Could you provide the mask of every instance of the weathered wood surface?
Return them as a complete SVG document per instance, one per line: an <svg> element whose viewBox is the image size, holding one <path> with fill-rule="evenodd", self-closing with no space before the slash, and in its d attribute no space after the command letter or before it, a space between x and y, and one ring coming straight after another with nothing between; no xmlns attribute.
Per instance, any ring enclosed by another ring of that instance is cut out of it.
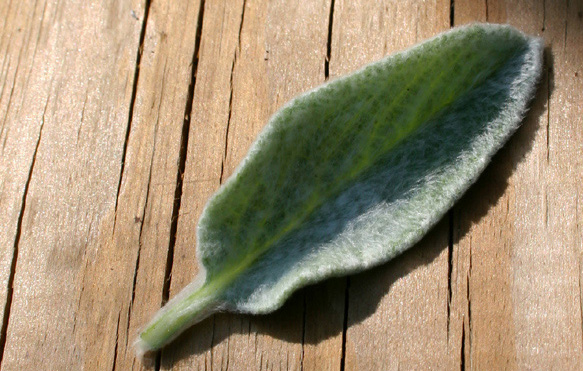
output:
<svg viewBox="0 0 583 371"><path fill-rule="evenodd" d="M206 200L231 174L270 115L296 94L456 25L477 21L508 23L546 40L545 71L535 102L522 126L470 191L420 244L394 261L369 272L302 289L276 314L258 317L218 314L199 324L158 355L152 367L163 369L455 369L583 369L583 229L583 1L445 0L370 1L326 0L151 0L77 2L70 0L8 0L0 2L0 272L0 360L2 369L139 369L145 366L133 357L132 342L139 328L167 300L195 276L195 225Z"/></svg>

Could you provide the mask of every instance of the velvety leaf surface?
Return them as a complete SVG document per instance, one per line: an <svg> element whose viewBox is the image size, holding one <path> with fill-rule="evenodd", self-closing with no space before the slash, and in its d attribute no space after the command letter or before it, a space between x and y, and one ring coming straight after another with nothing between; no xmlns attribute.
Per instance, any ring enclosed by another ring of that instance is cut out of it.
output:
<svg viewBox="0 0 583 371"><path fill-rule="evenodd" d="M328 83L293 100L274 115L237 171L208 203L198 226L198 258L206 270L155 317L140 336L137 346L142 350L156 349L169 341L185 328L216 310L263 313L275 310L298 288L323 279L362 270L389 260L418 241L443 215L478 176L490 159L520 124L541 71L542 47L540 40L528 37L506 25L473 25L451 30L402 53L390 56L350 75Z"/></svg>

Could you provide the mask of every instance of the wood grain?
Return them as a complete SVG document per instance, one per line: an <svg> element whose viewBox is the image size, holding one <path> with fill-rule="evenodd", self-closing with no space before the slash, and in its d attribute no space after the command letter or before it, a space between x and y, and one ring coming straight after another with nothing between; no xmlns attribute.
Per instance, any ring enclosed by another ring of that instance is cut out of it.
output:
<svg viewBox="0 0 583 371"><path fill-rule="evenodd" d="M20 173L13 186L8 183L6 198L8 202L16 198L20 204L20 218L14 232L14 223L6 223L16 236L13 241L3 241L3 251L13 251L14 280L8 283L13 292L8 301L10 313L5 315L5 344L2 361L2 369L79 369L88 361L92 368L112 365L115 357L115 342L105 341L92 354L86 350L97 340L85 334L99 330L115 337L119 314L107 309L109 303L115 303L116 296L100 295L100 305L95 308L78 308L82 292L85 267L94 263L100 247L97 240L105 216L115 201L132 93L141 25L131 14L143 16L143 4L137 1L123 3L104 1L94 6L85 3L48 1L33 4L28 2L11 2L2 40L9 40L8 59L18 70L2 84L11 91L2 107L6 114L2 128L5 141L3 179ZM112 255L124 253L116 246L109 246ZM19 54L12 59L13 45ZM86 318L96 319L87 323Z"/></svg>
<svg viewBox="0 0 583 371"><path fill-rule="evenodd" d="M507 0L364 1L322 0L277 2L264 0L135 0L128 2L105 0L85 4L68 0L0 1L0 313L4 319L0 336L0 366L4 369L142 369L145 365L135 358L131 344L138 330L163 303L191 281L198 269L194 258L197 220L208 198L230 176L272 113L293 96L451 27L474 21L508 23L545 39L545 74L536 98L522 126L453 211L415 248L388 264L358 275L331 280L297 292L282 309L268 316L216 315L191 329L170 346L148 359L154 369L450 369L581 369L583 365L583 234L582 230L583 116L583 1Z"/></svg>
<svg viewBox="0 0 583 371"><path fill-rule="evenodd" d="M22 212L31 175L33 163L37 150L42 122L42 113L51 93L50 82L38 79L30 81L31 67L35 61L37 40L40 34L41 24L32 20L34 14L39 14L43 8L43 4L34 4L29 1L11 1L0 4L0 17L2 24L2 33L0 37L0 142L2 143L0 155L0 216L0 302L0 312L5 319L9 315L5 311L10 305L11 286L14 275L15 254L20 239L23 217ZM6 324L3 324L1 343L5 342ZM36 90L36 98L32 100L29 85ZM23 108L25 95L28 95L27 109ZM27 122L27 125L18 125L18 122Z"/></svg>
<svg viewBox="0 0 583 371"><path fill-rule="evenodd" d="M124 171L119 192L112 236L103 236L127 251L123 258L103 255L102 264L96 264L96 270L85 274L87 284L109 276L106 282L116 282L116 277L127 277L116 301L122 305L112 304L109 310L117 309L121 313L118 332L113 340L117 345L116 369L142 368L142 362L136 359L133 344L139 330L161 306L166 298L165 285L168 255L173 246L178 206L175 200L179 191L182 167L184 127L190 122L186 109L192 97L193 71L197 49L197 34L200 18L200 2L154 1L149 6L144 32L133 113L127 141ZM107 261L113 261L120 267L114 275L107 275ZM84 294L94 307L99 298ZM115 292L115 287L105 286L102 291ZM104 338L95 332L93 338Z"/></svg>

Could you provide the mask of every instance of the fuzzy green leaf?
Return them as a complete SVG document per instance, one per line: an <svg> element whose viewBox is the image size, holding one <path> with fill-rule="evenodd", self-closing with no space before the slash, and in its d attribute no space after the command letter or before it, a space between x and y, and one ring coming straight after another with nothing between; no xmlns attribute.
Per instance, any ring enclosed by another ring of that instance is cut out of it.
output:
<svg viewBox="0 0 583 371"><path fill-rule="evenodd" d="M508 26L478 24L451 30L406 51L388 57L295 98L273 116L236 172L209 201L199 222L197 233L197 255L203 271L197 279L166 305L143 330L136 343L141 352L160 348L192 324L219 310L264 314L277 309L297 288L334 276L349 274L386 262L414 244L439 220L477 177L491 158L520 124L541 71L542 43Z"/></svg>

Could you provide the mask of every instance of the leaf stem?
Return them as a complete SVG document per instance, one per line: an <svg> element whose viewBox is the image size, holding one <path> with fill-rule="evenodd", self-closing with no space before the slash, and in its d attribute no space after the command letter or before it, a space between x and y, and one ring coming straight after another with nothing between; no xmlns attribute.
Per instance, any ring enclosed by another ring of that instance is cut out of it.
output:
<svg viewBox="0 0 583 371"><path fill-rule="evenodd" d="M193 292L187 289L170 301L165 306L148 324L141 332L135 344L138 354L142 355L147 352L153 351L159 349L170 342L193 324L202 320L216 311L219 302L218 297L223 290L222 285L216 283L206 284Z"/></svg>

